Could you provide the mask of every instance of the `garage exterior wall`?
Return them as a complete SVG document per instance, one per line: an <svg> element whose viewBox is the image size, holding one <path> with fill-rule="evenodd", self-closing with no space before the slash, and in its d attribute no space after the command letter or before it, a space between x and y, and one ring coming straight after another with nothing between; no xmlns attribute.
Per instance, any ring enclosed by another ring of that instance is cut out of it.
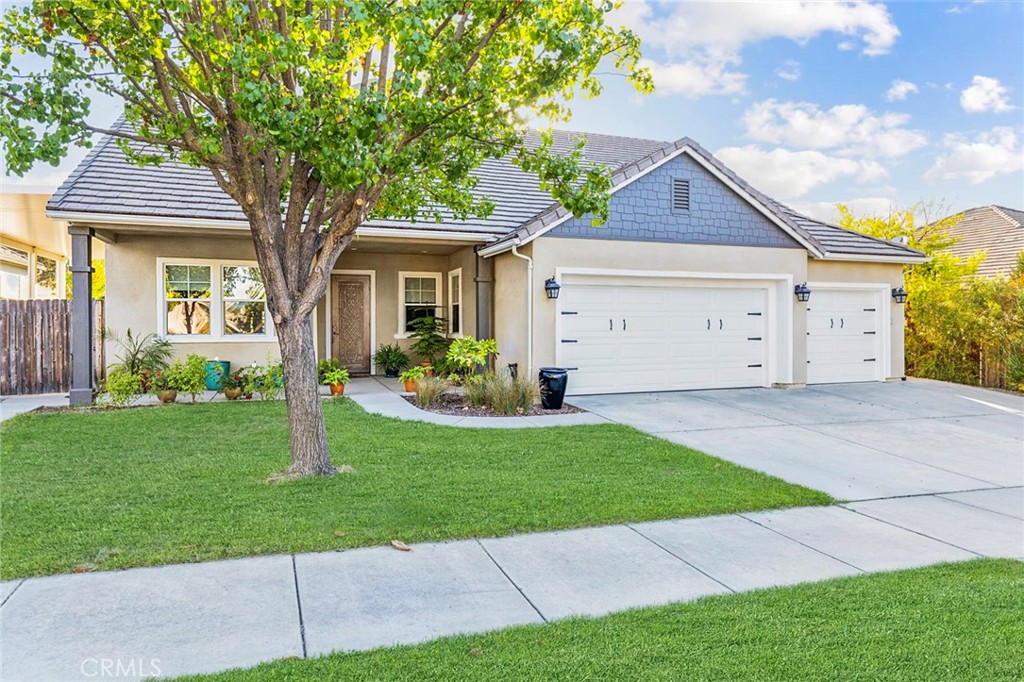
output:
<svg viewBox="0 0 1024 682"><path fill-rule="evenodd" d="M807 278L812 291L816 283L876 284L883 285L888 289L903 286L903 268L902 264L809 260ZM883 296L884 304L889 306L889 334L891 349L889 379L893 380L905 377L904 306L895 303L889 295Z"/></svg>
<svg viewBox="0 0 1024 682"><path fill-rule="evenodd" d="M556 360L556 304L546 298L543 281L555 274L558 268L579 268L614 271L626 270L689 273L730 273L745 277L753 273L789 276L799 282L806 278L807 256L803 250L742 247L567 239L547 236L534 241L519 251L534 258L534 275L530 287L533 296L534 318L533 369L554 364ZM522 368L526 367L526 327L523 316L526 309L526 262L509 254L496 256L496 292L495 313L498 345L502 363L515 362ZM805 348L799 341L805 333L806 317L795 310L790 317L794 351L791 383L804 383ZM792 297L791 286L779 303L787 306Z"/></svg>
<svg viewBox="0 0 1024 682"><path fill-rule="evenodd" d="M189 238L121 235L115 244L107 245L105 326L121 336L129 327L135 335L158 333L158 259L256 261L251 239L195 236ZM376 344L370 349L374 351L382 344L397 343L408 350L411 340L399 338L399 272L432 272L441 275L442 289L441 307L446 316L448 297L448 272L462 267L462 312L464 333L475 334L475 288L474 284L476 257L472 247L465 247L449 255L346 253L336 263L335 270L373 271L376 306L372 324ZM236 367L280 356L276 339L236 341L195 341L170 338L176 358L195 353L230 361ZM314 330L318 357L329 355L330 323L327 296L318 305L314 314ZM120 349L115 341L107 340L106 355L109 363L115 362Z"/></svg>

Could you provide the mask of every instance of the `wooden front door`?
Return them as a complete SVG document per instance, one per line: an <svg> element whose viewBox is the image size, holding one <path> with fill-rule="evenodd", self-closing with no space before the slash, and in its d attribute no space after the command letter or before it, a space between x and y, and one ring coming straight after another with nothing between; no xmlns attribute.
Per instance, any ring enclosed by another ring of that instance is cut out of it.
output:
<svg viewBox="0 0 1024 682"><path fill-rule="evenodd" d="M368 374L371 367L370 327L371 321L371 279L369 275L336 275L332 277L331 292L332 309L331 314L331 356L341 359L342 364L353 374Z"/></svg>

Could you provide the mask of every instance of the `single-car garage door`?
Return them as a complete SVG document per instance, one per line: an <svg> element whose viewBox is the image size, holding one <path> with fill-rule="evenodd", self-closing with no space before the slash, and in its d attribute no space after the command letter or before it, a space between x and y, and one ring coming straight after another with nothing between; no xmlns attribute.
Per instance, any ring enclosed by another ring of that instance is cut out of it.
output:
<svg viewBox="0 0 1024 682"><path fill-rule="evenodd" d="M570 369L568 392L575 394L767 386L766 289L748 286L720 287L632 284L565 284L560 307L560 364Z"/></svg>
<svg viewBox="0 0 1024 682"><path fill-rule="evenodd" d="M877 290L851 289L827 289L812 287L812 295L807 307L808 323L807 349L808 355L807 384L875 381L883 379L883 336L880 321L880 296Z"/></svg>

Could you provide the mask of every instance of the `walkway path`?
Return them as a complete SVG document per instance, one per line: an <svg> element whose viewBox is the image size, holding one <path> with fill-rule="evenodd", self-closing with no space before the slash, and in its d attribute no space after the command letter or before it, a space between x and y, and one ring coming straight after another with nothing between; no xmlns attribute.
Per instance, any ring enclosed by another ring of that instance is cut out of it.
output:
<svg viewBox="0 0 1024 682"><path fill-rule="evenodd" d="M52 394L42 394L18 396L0 396L0 423L17 415L43 407L66 407L68 403L68 394L54 393Z"/></svg>
<svg viewBox="0 0 1024 682"><path fill-rule="evenodd" d="M1024 559L1024 487L863 501L841 505L635 524L413 546L409 553L383 547L36 578L0 583L3 648L0 658L0 680L92 680L105 659L133 669L118 679L217 671L284 657L314 656L337 650L359 650L582 615L599 615L622 609L694 599L702 596L988 556Z"/></svg>

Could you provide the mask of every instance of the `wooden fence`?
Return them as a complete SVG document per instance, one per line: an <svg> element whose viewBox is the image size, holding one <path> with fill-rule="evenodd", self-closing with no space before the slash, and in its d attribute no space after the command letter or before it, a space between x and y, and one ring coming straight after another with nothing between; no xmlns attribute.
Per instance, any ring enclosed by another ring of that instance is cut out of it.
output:
<svg viewBox="0 0 1024 682"><path fill-rule="evenodd" d="M70 338L71 320L71 300L5 300L0 302L0 343L4 344L0 358L0 395L11 395L62 392L69 391L72 371ZM97 376L102 376L104 363L101 331L103 327L103 301L95 301L93 310L96 334L93 342Z"/></svg>

